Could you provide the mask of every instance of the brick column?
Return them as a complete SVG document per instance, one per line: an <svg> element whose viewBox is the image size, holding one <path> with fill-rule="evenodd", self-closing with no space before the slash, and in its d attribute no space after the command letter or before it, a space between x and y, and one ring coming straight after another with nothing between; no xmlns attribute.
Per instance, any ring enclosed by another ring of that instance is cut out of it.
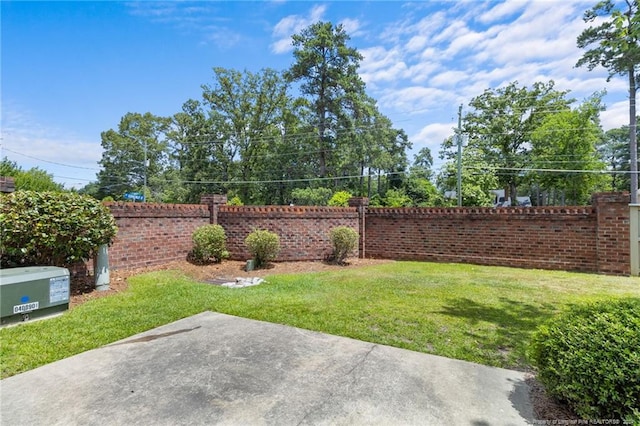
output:
<svg viewBox="0 0 640 426"><path fill-rule="evenodd" d="M0 192L5 193L11 193L15 191L15 178L11 177L0 176Z"/></svg>
<svg viewBox="0 0 640 426"><path fill-rule="evenodd" d="M200 204L204 204L209 207L210 215L210 224L218 224L218 216L219 206L227 204L227 196L218 194L203 194L201 197Z"/></svg>
<svg viewBox="0 0 640 426"><path fill-rule="evenodd" d="M629 209L630 197L629 192L611 192L593 194L592 203L597 217L596 234L597 256L597 267L598 273L617 275L630 275L630 230L629 225L630 213Z"/></svg>
<svg viewBox="0 0 640 426"><path fill-rule="evenodd" d="M358 212L359 218L358 222L359 224L359 258L366 258L366 239L365 224L366 208L369 204L369 198L365 197L353 197L348 200L349 207L356 207Z"/></svg>

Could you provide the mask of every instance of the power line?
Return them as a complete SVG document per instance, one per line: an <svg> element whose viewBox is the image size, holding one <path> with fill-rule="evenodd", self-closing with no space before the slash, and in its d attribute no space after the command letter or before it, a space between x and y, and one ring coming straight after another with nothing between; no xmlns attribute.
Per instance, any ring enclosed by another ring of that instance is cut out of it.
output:
<svg viewBox="0 0 640 426"><path fill-rule="evenodd" d="M87 170L101 170L96 168L91 168L79 166L72 165L46 160L29 155L18 152L5 147L3 147L3 149L12 153L19 155L39 161L46 163L62 166L72 168Z"/></svg>

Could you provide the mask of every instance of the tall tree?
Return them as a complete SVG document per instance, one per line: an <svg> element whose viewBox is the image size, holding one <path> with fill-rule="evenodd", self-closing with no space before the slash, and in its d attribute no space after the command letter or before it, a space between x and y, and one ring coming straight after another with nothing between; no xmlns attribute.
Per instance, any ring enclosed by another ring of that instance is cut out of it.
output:
<svg viewBox="0 0 640 426"><path fill-rule="evenodd" d="M99 198L110 195L119 200L125 192L133 190L146 192L150 190L151 194L158 195L162 188L148 186L151 179L160 175L168 166L168 151L164 133L168 130L169 119L151 114L128 113L121 119L117 131L112 129L101 133L103 151L100 163L101 169L98 173L98 182L100 186Z"/></svg>
<svg viewBox="0 0 640 426"><path fill-rule="evenodd" d="M631 202L635 204L638 200L637 120L636 111L636 94L640 77L640 17L638 0L624 0L622 9L617 8L612 0L605 0L597 3L593 8L586 11L584 15L584 22L592 22L601 17L610 18L596 26L589 27L580 34L577 40L578 47L588 49L578 62L577 66L586 65L590 71L597 66L605 67L609 72L608 80L615 75L626 75L628 79L629 95L629 142Z"/></svg>
<svg viewBox="0 0 640 426"><path fill-rule="evenodd" d="M602 138L602 133L599 123L600 95L596 94L576 109L561 111L547 116L544 121L531 135L532 148L531 155L531 168L545 170L544 174L533 172L531 178L545 191L561 191L568 204L577 205L588 203L592 193L604 189L607 176L600 173L605 170L605 163L600 160L596 147Z"/></svg>
<svg viewBox="0 0 640 426"><path fill-rule="evenodd" d="M289 106L290 99L287 95L288 85L278 72L267 68L259 73L243 72L221 68L214 68L214 84L203 86L204 105L209 108L209 115L218 136L216 141L222 145L227 158L222 160L234 166L229 180L249 181L256 177L254 173L258 168L260 159L264 157L269 147L280 135L286 108ZM241 198L245 201L250 198L250 188L244 183L240 188Z"/></svg>
<svg viewBox="0 0 640 426"><path fill-rule="evenodd" d="M462 182L461 189L463 206L493 206L493 197L491 191L498 187L498 179L496 175L495 167L485 160L485 155L478 149L470 146L466 146L462 153L462 173L461 178ZM457 166L455 160L451 159L446 163L437 178L437 185L443 193L454 193L457 186ZM455 202L453 198L449 198L449 204L453 206Z"/></svg>
<svg viewBox="0 0 640 426"><path fill-rule="evenodd" d="M606 131L603 138L598 145L598 151L602 160L606 165L607 169L612 172L611 177L611 190L618 191L628 190L630 187L630 177L629 172L630 168L629 145L629 130L627 125L622 127L613 129Z"/></svg>
<svg viewBox="0 0 640 426"><path fill-rule="evenodd" d="M331 174L335 174L337 170L330 170L331 155L336 152L337 139L346 122L350 120L351 113L359 107L359 101L363 99L364 85L357 72L362 56L355 48L347 46L349 38L342 25L335 26L329 22L318 22L305 29L299 34L293 35L293 41L295 62L285 75L290 82L301 81L300 90L302 94L308 97L314 117L317 134L317 144L319 175L323 178Z"/></svg>
<svg viewBox="0 0 640 426"><path fill-rule="evenodd" d="M506 196L511 198L513 205L517 202L517 188L523 176L520 170L528 166L528 155L531 144L531 135L544 121L547 116L565 108L573 101L565 98L568 92L555 90L553 80L547 83L535 82L531 88L519 87L517 82L513 82L502 88L486 90L483 94L472 99L470 103L472 110L463 118L463 132L467 134L469 139L468 146L476 150L488 164L499 169L498 182L507 192ZM445 149L452 148L452 143L444 144Z"/></svg>

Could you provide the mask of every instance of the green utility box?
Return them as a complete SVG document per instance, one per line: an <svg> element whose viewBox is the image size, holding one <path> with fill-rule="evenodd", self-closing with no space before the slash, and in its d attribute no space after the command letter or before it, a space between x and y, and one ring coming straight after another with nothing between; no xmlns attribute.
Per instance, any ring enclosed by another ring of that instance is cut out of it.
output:
<svg viewBox="0 0 640 426"><path fill-rule="evenodd" d="M0 325L30 320L62 312L68 309L70 296L70 284L69 271L65 268L46 266L40 267L31 267L0 269Z"/></svg>

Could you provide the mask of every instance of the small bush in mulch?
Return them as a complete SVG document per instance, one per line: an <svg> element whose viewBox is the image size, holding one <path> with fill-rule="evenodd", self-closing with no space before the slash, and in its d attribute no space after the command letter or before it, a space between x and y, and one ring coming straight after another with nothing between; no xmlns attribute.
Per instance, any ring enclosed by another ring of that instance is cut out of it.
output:
<svg viewBox="0 0 640 426"><path fill-rule="evenodd" d="M358 233L352 228L344 226L339 226L331 229L329 237L332 244L333 249L331 254L327 260L340 265L346 265L345 261L350 254L355 250L358 244Z"/></svg>
<svg viewBox="0 0 640 426"><path fill-rule="evenodd" d="M275 260L280 250L280 242L279 237L276 233L265 230L254 230L245 238L245 243L255 262L255 268L263 268L271 261Z"/></svg>
<svg viewBox="0 0 640 426"><path fill-rule="evenodd" d="M226 234L222 226L217 225L205 225L198 228L192 233L192 240L194 245L192 250L188 256L188 260L196 264L218 263L229 257L229 253L226 249Z"/></svg>

